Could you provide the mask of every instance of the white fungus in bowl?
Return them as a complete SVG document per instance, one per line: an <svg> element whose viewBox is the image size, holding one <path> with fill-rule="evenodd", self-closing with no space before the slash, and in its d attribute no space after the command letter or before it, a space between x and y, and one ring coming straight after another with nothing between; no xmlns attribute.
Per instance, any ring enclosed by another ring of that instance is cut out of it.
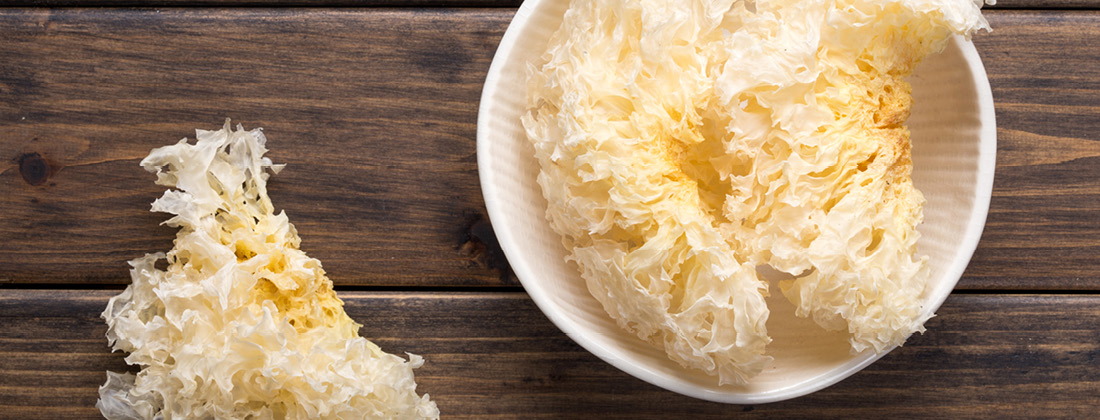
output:
<svg viewBox="0 0 1100 420"><path fill-rule="evenodd" d="M720 383L744 384L767 365L768 284L759 278L755 267L766 265L795 277L778 285L800 316L813 318L821 327L848 331L852 351L885 351L902 343L925 322L920 300L927 278L926 258L915 255L924 197L912 186L909 133L904 125L911 106L910 85L904 80L923 57L941 50L951 36L989 27L972 0L709 1L705 0L573 0L545 53L528 67L527 110L522 121L541 168L538 180L548 204L547 216L593 295L621 327L664 350L673 361L717 376Z"/></svg>

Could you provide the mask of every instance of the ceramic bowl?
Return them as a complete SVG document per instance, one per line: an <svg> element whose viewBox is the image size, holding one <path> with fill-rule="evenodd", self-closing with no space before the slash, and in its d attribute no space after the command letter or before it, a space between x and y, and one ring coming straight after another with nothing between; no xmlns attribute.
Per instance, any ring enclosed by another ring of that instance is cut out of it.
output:
<svg viewBox="0 0 1100 420"><path fill-rule="evenodd" d="M667 358L665 353L620 328L589 293L576 265L565 262L566 252L557 233L551 230L545 216L546 203L536 180L538 166L520 121L525 105L525 65L544 51L549 37L558 27L569 0L526 0L519 9L501 41L486 78L478 115L477 142L478 167L486 206L497 238L514 272L535 303L553 323L584 348L610 364L638 378L674 392L716 402L747 404L772 402L797 397L827 387L855 373L885 355L869 352L850 354L846 333L825 331L810 320L794 317L792 307L773 285L767 329L773 340L766 351L775 360L746 386L718 385L717 378L681 366ZM914 102L909 124L913 146L914 182L927 198L917 253L929 256L931 275L924 299L927 311L935 311L951 292L976 248L988 210L993 182L996 138L993 102L985 71L973 44L962 38L954 38L943 52L925 59L911 78Z"/></svg>

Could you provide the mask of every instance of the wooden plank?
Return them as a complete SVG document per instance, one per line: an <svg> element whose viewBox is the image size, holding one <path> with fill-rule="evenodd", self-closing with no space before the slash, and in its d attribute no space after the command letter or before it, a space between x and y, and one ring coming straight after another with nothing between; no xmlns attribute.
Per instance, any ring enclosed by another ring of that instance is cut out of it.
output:
<svg viewBox="0 0 1100 420"><path fill-rule="evenodd" d="M416 372L421 391L430 393L447 419L550 418L726 418L734 413L749 418L834 418L887 417L920 418L930 415L946 418L1089 418L1100 405L1100 295L954 295L928 324L928 332L838 385L796 400L757 406L733 406L699 401L663 390L626 375L581 349L549 322L523 293L368 293L342 293L350 315L365 325L363 331L388 351L421 353L428 362ZM4 290L0 296L0 400L1 411L16 418L95 418L96 387L103 381L105 369L125 370L121 354L107 354L103 323L98 317L110 292Z"/></svg>
<svg viewBox="0 0 1100 420"><path fill-rule="evenodd" d="M515 8L521 4L523 0L0 0L0 7L500 7Z"/></svg>
<svg viewBox="0 0 1100 420"><path fill-rule="evenodd" d="M1100 37L1100 14L1093 12L1053 12L1014 11L988 14L995 31L975 36L975 42L985 64L993 91L998 123L998 152L994 191L984 235L960 287L976 289L1003 288L1036 289L1052 288L1096 290L1100 285L1100 233L1100 134L1100 67L1094 65L1100 58L1100 44L1088 41Z"/></svg>
<svg viewBox="0 0 1100 420"><path fill-rule="evenodd" d="M1100 2L1093 0L999 0L996 5L988 6L985 8L998 9L1095 9L1100 8Z"/></svg>
<svg viewBox="0 0 1100 420"><path fill-rule="evenodd" d="M512 9L411 10L245 9L148 11L95 9L87 10L0 10L0 137L0 248L0 281L23 283L118 284L127 282L125 260L170 247L171 229L156 226L164 217L145 211L161 190L136 163L150 148L172 142L199 127L214 128L226 115L267 130L274 160L290 164L270 185L276 206L285 209L304 237L303 249L321 260L337 284L400 286L507 286L516 284L492 235L478 186L475 157L476 109L482 81L498 41L513 13ZM1000 127L997 176L989 220L980 246L960 289L1100 290L1100 223L1100 67L1100 44L1088 41L1100 35L1100 13L1058 11L988 11L995 31L975 36L993 86ZM50 175L43 179L20 174L20 160L29 174L37 167Z"/></svg>
<svg viewBox="0 0 1100 420"><path fill-rule="evenodd" d="M0 0L0 7L193 7L197 6L302 7L502 7L515 8L522 4L522 0ZM1095 9L1100 8L1100 1L1096 0L998 0L996 4L983 6L984 9Z"/></svg>
<svg viewBox="0 0 1100 420"><path fill-rule="evenodd" d="M167 217L149 212L149 204L164 191L137 163L151 148L176 142L199 128L218 128L227 116L249 127L265 127L272 160L289 164L269 185L275 205L285 210L303 237L303 248L322 262L339 284L476 286L513 284L486 217L476 171L475 140L476 108L486 69L512 12L476 10L368 11L324 10L200 10L142 11L97 9L89 10L0 10L0 183L0 279L11 282L126 283L126 259L170 248L174 230L156 225Z"/></svg>
<svg viewBox="0 0 1100 420"><path fill-rule="evenodd" d="M1100 1L1094 0L997 0L996 5L987 5L983 7L986 9L1095 9L1100 8Z"/></svg>

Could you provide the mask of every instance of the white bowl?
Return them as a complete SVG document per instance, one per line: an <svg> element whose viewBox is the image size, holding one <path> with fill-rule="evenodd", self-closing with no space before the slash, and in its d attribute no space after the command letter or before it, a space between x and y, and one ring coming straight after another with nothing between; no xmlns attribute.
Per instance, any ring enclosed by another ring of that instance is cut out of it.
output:
<svg viewBox="0 0 1100 420"><path fill-rule="evenodd" d="M773 339L766 351L776 360L746 386L718 385L717 378L679 366L659 350L618 327L589 293L575 264L564 262L566 251L545 218L546 203L536 182L538 167L520 121L525 105L525 64L544 51L549 37L558 27L569 0L525 0L503 37L487 75L479 109L477 147L479 173L488 213L500 244L510 264L529 295L548 318L578 344L605 361L638 378L671 391L710 401L743 404L767 403L801 396L824 388L852 375L884 355L871 352L850 355L846 333L826 332L810 320L794 317L792 306L777 292L767 301L772 312L766 326ZM930 256L930 283L924 297L929 313L939 308L963 273L977 245L986 218L993 181L996 138L993 101L985 70L972 43L956 37L943 53L927 58L912 77L914 104L908 124L912 134L915 184L927 198L918 252Z"/></svg>

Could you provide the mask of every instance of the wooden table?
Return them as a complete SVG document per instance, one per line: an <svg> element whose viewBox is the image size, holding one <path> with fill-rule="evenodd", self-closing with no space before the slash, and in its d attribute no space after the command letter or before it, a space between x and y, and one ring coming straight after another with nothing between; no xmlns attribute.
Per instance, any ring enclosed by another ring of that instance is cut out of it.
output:
<svg viewBox="0 0 1100 420"><path fill-rule="evenodd" d="M100 313L107 299L129 282L126 260L170 248L174 230L157 224L166 216L149 212L149 203L163 191L136 163L154 147L192 136L194 127L217 128L226 117L268 133L272 160L289 164L270 184L273 201L289 215L303 237L302 249L322 261L363 332L389 351L421 353L429 362L416 373L421 391L431 394L446 418L680 418L1041 417L1096 418L1100 403L1100 18L1097 0L1005 0L985 12L995 31L974 38L989 75L996 104L999 139L995 186L985 234L965 275L927 330L867 369L830 388L792 401L754 406L734 406L699 401L657 388L620 372L577 346L544 317L519 286L494 238L479 189L475 150L475 122L483 79L498 42L518 4L510 0L2 0L0 11L0 418L98 418L94 404L106 370L126 370L121 353L109 354Z"/></svg>

